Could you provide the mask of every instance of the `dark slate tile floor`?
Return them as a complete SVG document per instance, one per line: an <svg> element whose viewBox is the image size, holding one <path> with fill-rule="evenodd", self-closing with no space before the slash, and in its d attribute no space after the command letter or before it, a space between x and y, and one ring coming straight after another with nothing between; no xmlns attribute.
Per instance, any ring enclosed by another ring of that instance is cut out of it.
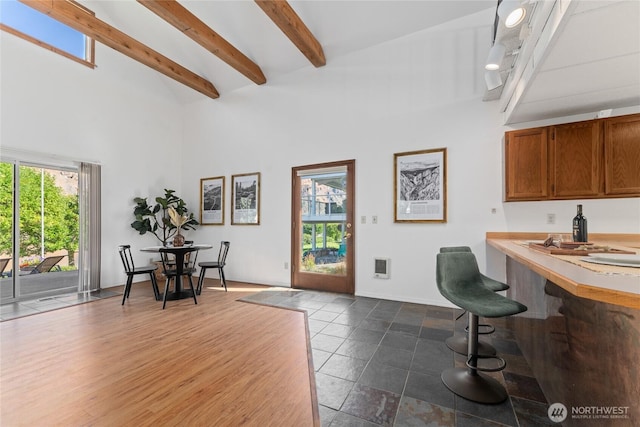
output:
<svg viewBox="0 0 640 427"><path fill-rule="evenodd" d="M455 366L464 366L466 358L450 351L443 340L454 334L464 334L466 317L455 320L462 311L441 307L330 293L275 288L240 299L248 302L307 311L321 422L322 426L422 426L441 427L549 426L554 425L547 416L548 403L509 329L505 319L490 319L497 332L480 338L492 343L507 362L505 371L490 374L505 386L510 396L506 401L497 405L478 404L456 396L444 386L440 378L441 370Z"/></svg>

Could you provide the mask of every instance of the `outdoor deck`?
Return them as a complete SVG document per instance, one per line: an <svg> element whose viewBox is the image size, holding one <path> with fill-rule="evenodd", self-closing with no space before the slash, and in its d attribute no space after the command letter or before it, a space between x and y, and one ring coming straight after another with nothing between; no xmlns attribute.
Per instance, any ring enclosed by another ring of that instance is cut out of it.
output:
<svg viewBox="0 0 640 427"><path fill-rule="evenodd" d="M32 299L42 297L46 297L63 293L68 293L77 290L79 273L77 269L70 271L55 271L38 274L28 274L19 276L22 299ZM0 297L3 305L12 295L12 285L13 277L3 277L0 281Z"/></svg>

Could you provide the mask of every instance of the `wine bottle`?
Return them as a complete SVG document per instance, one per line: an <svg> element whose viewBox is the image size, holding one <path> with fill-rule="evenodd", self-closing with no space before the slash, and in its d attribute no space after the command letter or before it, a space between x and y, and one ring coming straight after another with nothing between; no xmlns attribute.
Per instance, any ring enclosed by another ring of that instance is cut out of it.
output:
<svg viewBox="0 0 640 427"><path fill-rule="evenodd" d="M587 219L583 216L582 209L582 205L578 204L577 207L577 215L573 219L573 242L588 242L587 223Z"/></svg>

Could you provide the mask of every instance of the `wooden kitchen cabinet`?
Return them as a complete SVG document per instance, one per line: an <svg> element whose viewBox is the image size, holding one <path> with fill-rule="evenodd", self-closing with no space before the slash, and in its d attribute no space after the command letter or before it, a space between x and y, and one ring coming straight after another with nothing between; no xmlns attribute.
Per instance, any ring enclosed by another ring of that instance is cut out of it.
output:
<svg viewBox="0 0 640 427"><path fill-rule="evenodd" d="M511 131L505 133L505 201L588 199L593 198L626 197L640 197L640 114L630 115L536 128Z"/></svg>
<svg viewBox="0 0 640 427"><path fill-rule="evenodd" d="M506 179L506 200L539 200L547 197L548 185L547 181L548 175L547 171L548 159L547 128L536 128L507 132L505 137Z"/></svg>
<svg viewBox="0 0 640 427"><path fill-rule="evenodd" d="M605 164L605 195L640 195L640 114L612 118L604 122Z"/></svg>
<svg viewBox="0 0 640 427"><path fill-rule="evenodd" d="M549 167L550 199L561 199L597 196L601 191L600 185L602 181L601 177L602 143L600 121L589 121L569 124L552 126L549 129L550 138L549 143Z"/></svg>

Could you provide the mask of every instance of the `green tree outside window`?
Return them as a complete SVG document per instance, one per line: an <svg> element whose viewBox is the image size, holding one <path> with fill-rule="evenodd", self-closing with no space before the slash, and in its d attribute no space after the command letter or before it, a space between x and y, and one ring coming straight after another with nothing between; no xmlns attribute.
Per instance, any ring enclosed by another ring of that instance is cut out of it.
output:
<svg viewBox="0 0 640 427"><path fill-rule="evenodd" d="M48 172L41 174L40 169L26 166L20 166L20 256L41 255L42 229L41 195L44 194L44 252L48 253L65 249L68 254L69 265L74 265L74 255L78 248L79 222L79 206L77 194L64 194L63 190L57 186L54 177ZM13 165L9 163L0 163L0 252L4 255L11 255L12 239L12 232L11 228L13 215L12 197L13 177ZM43 192L41 188L41 178L44 178L43 184Z"/></svg>

